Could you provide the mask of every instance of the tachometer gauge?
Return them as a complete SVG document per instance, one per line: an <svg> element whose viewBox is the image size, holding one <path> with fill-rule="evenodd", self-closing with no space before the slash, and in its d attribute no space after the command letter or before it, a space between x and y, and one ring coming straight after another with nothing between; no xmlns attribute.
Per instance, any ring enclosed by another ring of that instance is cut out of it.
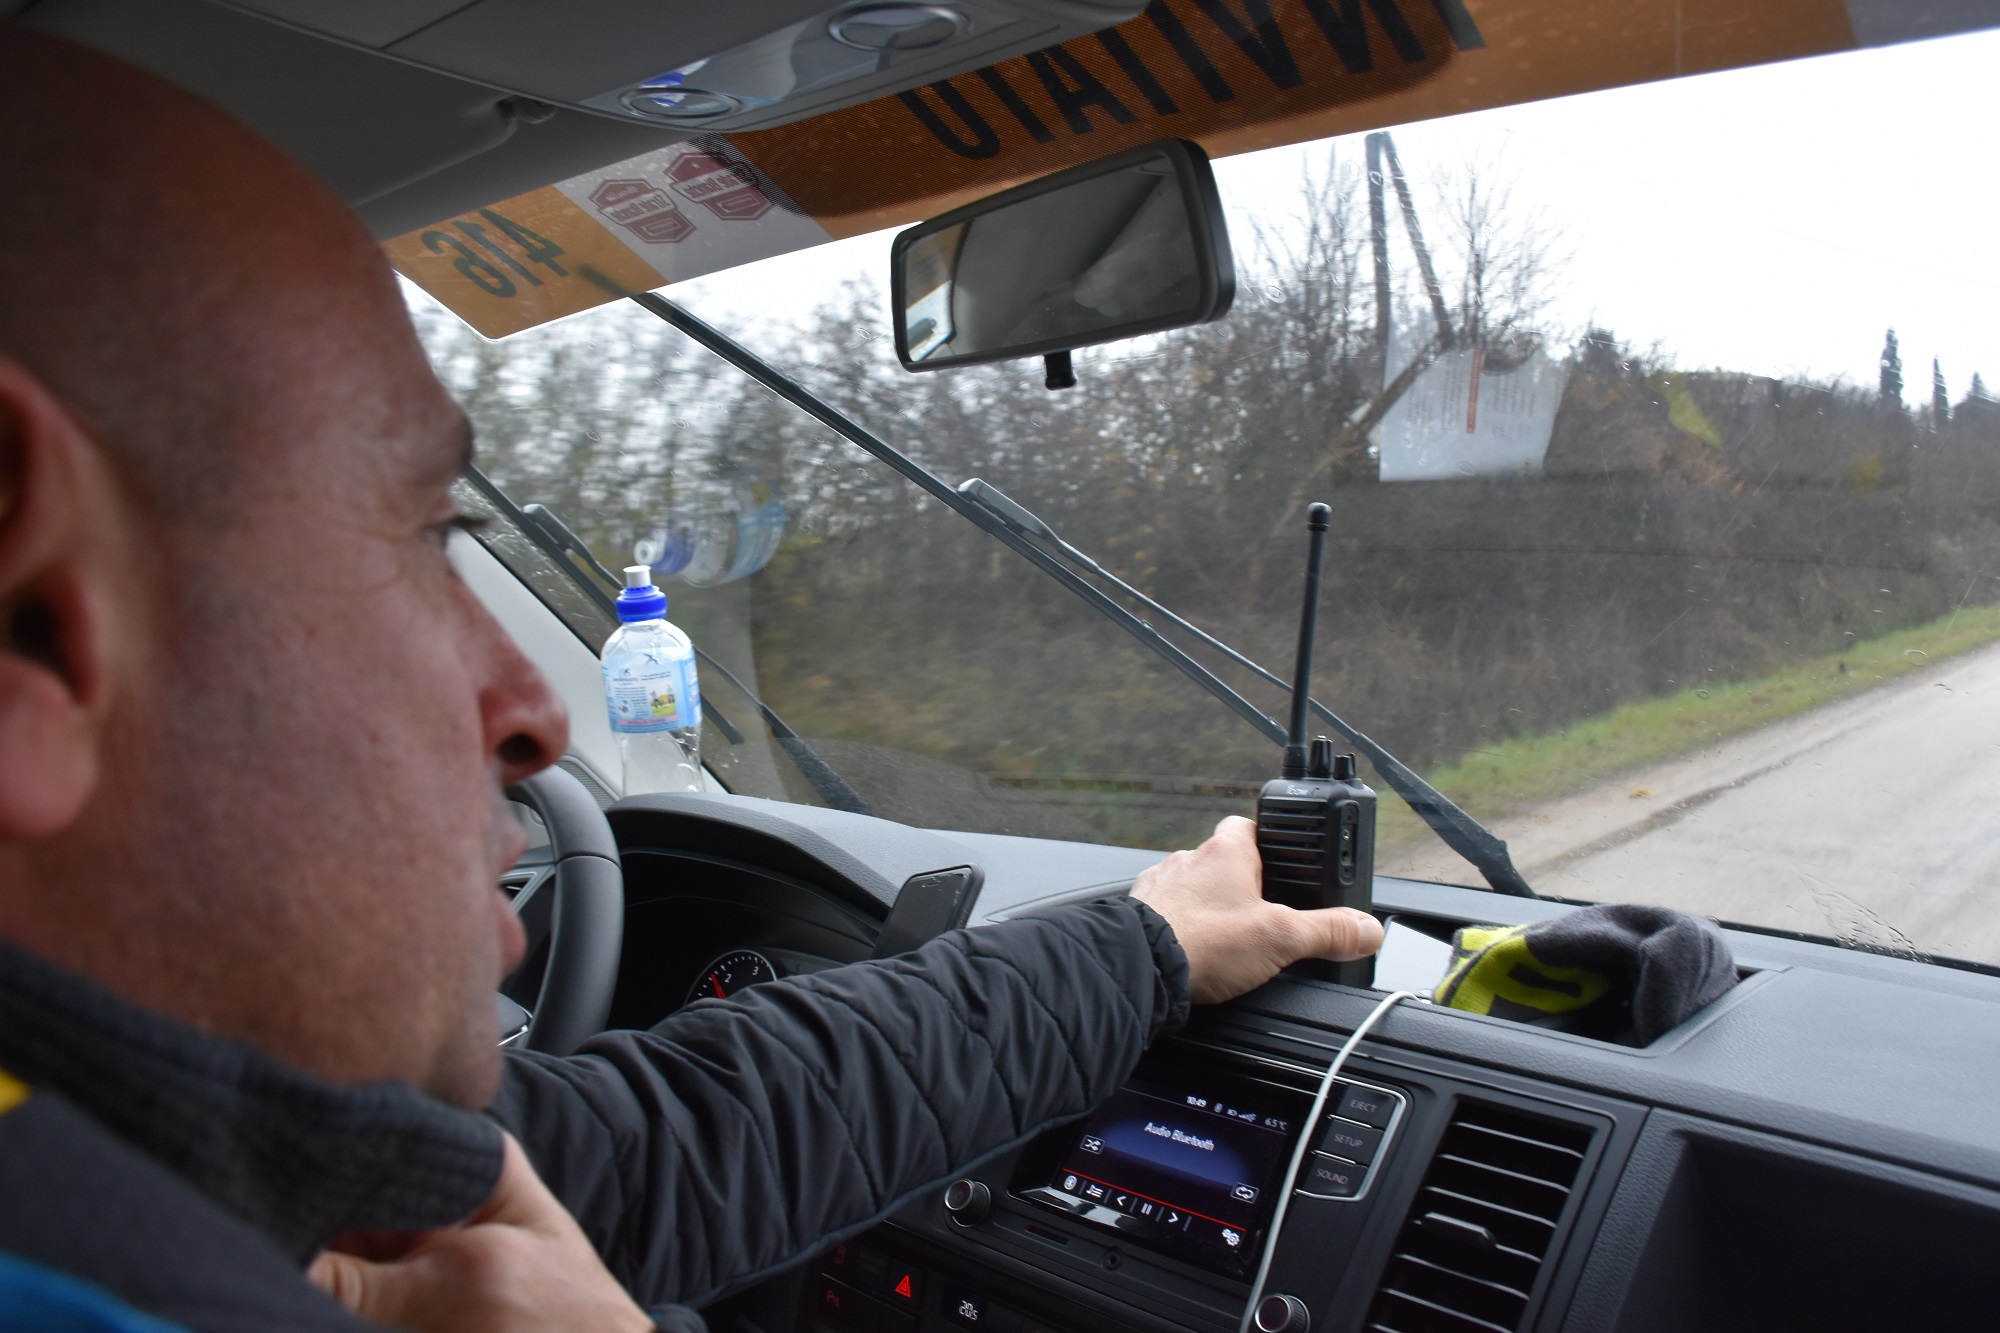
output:
<svg viewBox="0 0 2000 1333"><path fill-rule="evenodd" d="M702 971L687 996L687 1003L704 998L726 998L748 986L777 978L778 972L770 960L756 950L742 949L723 955Z"/></svg>

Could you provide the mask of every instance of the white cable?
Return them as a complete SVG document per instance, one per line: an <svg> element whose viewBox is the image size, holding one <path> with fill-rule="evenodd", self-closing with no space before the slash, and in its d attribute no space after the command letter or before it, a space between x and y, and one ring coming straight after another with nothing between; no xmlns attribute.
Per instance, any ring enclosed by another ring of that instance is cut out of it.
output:
<svg viewBox="0 0 2000 1333"><path fill-rule="evenodd" d="M1358 1025L1339 1049L1321 1081L1284 1180L1284 1188L1272 1218L1262 1255L1238 1329L1238 1333L1251 1333L1255 1312L1264 1295L1264 1288L1294 1192L1299 1173L1311 1146L1331 1090L1349 1057L1362 1039L1388 1010L1402 1000L1423 998L1414 992L1399 990L1384 997Z"/></svg>

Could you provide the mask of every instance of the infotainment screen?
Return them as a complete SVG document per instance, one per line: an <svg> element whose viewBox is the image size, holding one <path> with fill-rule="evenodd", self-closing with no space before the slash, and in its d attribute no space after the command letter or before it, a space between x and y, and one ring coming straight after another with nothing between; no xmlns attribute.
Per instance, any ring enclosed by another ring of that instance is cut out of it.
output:
<svg viewBox="0 0 2000 1333"><path fill-rule="evenodd" d="M1131 1243L1166 1252L1221 1275L1249 1278L1310 1098L1302 1092L1251 1079L1153 1068L1145 1069L1082 1121L1048 1134L1024 1160L1014 1193L1119 1233Z"/></svg>

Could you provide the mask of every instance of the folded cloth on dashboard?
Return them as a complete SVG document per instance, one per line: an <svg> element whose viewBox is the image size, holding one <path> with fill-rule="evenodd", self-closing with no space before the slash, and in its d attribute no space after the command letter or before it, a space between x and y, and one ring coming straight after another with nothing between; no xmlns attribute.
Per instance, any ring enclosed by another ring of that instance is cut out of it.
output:
<svg viewBox="0 0 2000 1333"><path fill-rule="evenodd" d="M1467 926L1456 932L1450 966L1432 995L1437 1004L1636 1046L1647 1045L1728 990L1736 981L1735 966L1725 938L1711 921L1667 908L1635 904L1612 904L1584 908L1553 919L1522 926Z"/></svg>

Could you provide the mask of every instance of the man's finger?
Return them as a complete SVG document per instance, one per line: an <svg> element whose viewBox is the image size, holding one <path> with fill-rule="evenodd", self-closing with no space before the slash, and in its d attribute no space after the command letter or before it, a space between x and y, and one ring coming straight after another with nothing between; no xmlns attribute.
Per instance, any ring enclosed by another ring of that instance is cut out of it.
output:
<svg viewBox="0 0 2000 1333"><path fill-rule="evenodd" d="M1213 837L1226 843L1239 844L1254 851L1256 826L1255 821L1243 816L1232 815L1223 817L1216 826Z"/></svg>
<svg viewBox="0 0 2000 1333"><path fill-rule="evenodd" d="M491 1295L481 1284L477 1263L441 1261L427 1254L383 1264L328 1250L317 1257L307 1271L308 1279L365 1323L395 1328L438 1330L488 1326L464 1318ZM495 1328L512 1326L492 1323Z"/></svg>
<svg viewBox="0 0 2000 1333"><path fill-rule="evenodd" d="M374 1323L394 1323L384 1309L383 1288L394 1283L391 1266L379 1264L350 1255L327 1251L316 1257L308 1268L306 1275L311 1283L359 1318Z"/></svg>
<svg viewBox="0 0 2000 1333"><path fill-rule="evenodd" d="M1256 844L1256 825L1252 820L1239 816L1228 816L1219 822L1213 834L1201 850L1216 854L1243 867L1256 881L1261 879L1261 855Z"/></svg>
<svg viewBox="0 0 2000 1333"><path fill-rule="evenodd" d="M504 1159L502 1174L489 1198L469 1220L466 1225L497 1224L518 1226L541 1233L561 1232L574 1227L573 1221L540 1179L516 1139L503 1131Z"/></svg>
<svg viewBox="0 0 2000 1333"><path fill-rule="evenodd" d="M1326 908L1300 912L1297 917L1309 943L1308 956L1340 961L1349 961L1374 955L1382 947L1385 929L1375 917L1351 908Z"/></svg>

